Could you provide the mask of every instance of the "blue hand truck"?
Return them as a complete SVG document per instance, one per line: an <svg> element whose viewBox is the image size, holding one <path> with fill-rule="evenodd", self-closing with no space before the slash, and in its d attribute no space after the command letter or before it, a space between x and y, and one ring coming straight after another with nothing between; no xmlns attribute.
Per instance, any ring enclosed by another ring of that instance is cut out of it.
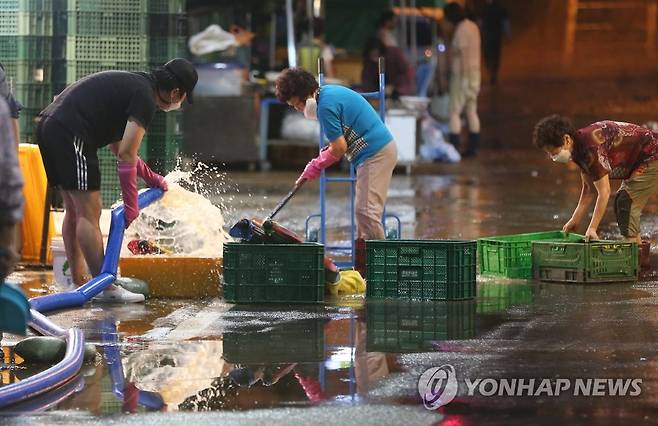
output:
<svg viewBox="0 0 658 426"><path fill-rule="evenodd" d="M319 179L320 189L320 212L307 217L305 224L305 231L306 239L309 240L312 233L309 227L312 219L319 218L320 224L317 241L325 245L326 252L341 252L348 253L349 261L335 261L336 265L340 268L347 268L354 267L355 259L355 204L356 170L350 162L349 169L349 177L327 177L324 169ZM326 224L326 190L329 183L345 183L349 185L350 227L350 243L346 245L331 244L327 241ZM381 119L385 124L385 72L384 57L379 57L378 62L379 91L360 93L365 99L378 99L378 111ZM391 236L392 239L399 239L401 235L401 222L398 216L394 214L388 214L384 208L382 223L386 231L386 219L392 219L397 223L396 232ZM324 64L322 58L318 58L319 86L324 86ZM320 125L319 147L320 151L324 146L324 131Z"/></svg>

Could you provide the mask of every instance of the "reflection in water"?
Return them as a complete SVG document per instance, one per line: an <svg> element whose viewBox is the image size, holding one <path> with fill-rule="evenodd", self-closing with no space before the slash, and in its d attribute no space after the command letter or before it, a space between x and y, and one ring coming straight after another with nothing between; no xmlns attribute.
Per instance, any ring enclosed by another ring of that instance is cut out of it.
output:
<svg viewBox="0 0 658 426"><path fill-rule="evenodd" d="M431 302L388 300L370 300L366 305L367 333L367 345L366 349L370 352L384 352L401 353L424 352L432 349L434 342L446 340L461 340L471 338L475 335L475 315L476 307L474 301L441 301Z"/></svg>
<svg viewBox="0 0 658 426"><path fill-rule="evenodd" d="M138 388L135 383L129 380L124 380L124 375L121 361L121 357L117 339L118 337L115 322L108 319L101 322L101 338L104 345L104 351L110 378L112 382L112 392L121 400L123 400L122 411L133 413L137 411L137 404L141 405L151 410L159 410L166 407L161 396L155 392L149 392Z"/></svg>
<svg viewBox="0 0 658 426"><path fill-rule="evenodd" d="M522 281L518 280L515 282L501 282L495 281L485 282L487 281L478 282L477 289L477 314L489 314L503 312L512 306L529 305L533 302L532 281Z"/></svg>
<svg viewBox="0 0 658 426"><path fill-rule="evenodd" d="M211 410L265 408L283 405L319 402L326 399L324 377L321 371L325 353L324 325L327 321L322 307L311 307L288 315L279 308L268 309L236 306L226 313L227 331L223 335L223 358L226 363L225 374L214 378L210 386L185 399L177 408L184 410L202 411ZM289 320L285 317L297 317L302 319Z"/></svg>
<svg viewBox="0 0 658 426"><path fill-rule="evenodd" d="M324 358L324 324L327 320L321 314L324 308L312 308L302 311L307 315L313 315L317 317L290 321L283 319L277 320L277 310L270 310L270 321L264 322L263 319L268 317L268 312L261 308L235 307L229 311L229 318L233 318L233 322L229 331L223 334L224 348L223 358L227 361L236 364L267 364L287 362L321 362Z"/></svg>
<svg viewBox="0 0 658 426"><path fill-rule="evenodd" d="M133 383L142 390L159 394L169 410L174 410L190 395L211 385L213 378L227 373L229 368L221 358L222 348L222 341L185 341L165 343L151 343L141 350L129 354L124 361L127 383Z"/></svg>

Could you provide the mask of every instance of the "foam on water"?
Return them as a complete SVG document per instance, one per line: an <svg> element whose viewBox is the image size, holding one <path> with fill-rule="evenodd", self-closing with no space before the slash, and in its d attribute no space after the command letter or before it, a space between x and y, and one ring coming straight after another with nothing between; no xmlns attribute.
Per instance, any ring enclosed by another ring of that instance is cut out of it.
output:
<svg viewBox="0 0 658 426"><path fill-rule="evenodd" d="M135 238L150 240L176 255L180 255L200 257L222 257L223 242L232 240L224 228L225 223L222 211L203 195L185 189L180 183L191 183L192 172L184 172L176 170L168 174L165 178L169 185L169 189L165 194L162 199L142 210L139 217L135 220L127 230L125 242ZM122 252L127 252L125 243Z"/></svg>

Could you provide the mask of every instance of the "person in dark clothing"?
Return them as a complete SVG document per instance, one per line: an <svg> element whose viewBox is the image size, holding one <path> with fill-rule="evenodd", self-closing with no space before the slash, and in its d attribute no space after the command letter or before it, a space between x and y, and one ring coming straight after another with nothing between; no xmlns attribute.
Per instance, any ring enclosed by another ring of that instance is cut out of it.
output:
<svg viewBox="0 0 658 426"><path fill-rule="evenodd" d="M413 70L406 59L402 50L395 46L387 46L378 38L372 36L366 43L363 53L363 63L361 79L362 83L362 90L368 92L379 90L378 57L384 57L385 61L387 92L395 99L400 96L413 95L415 91L413 74Z"/></svg>
<svg viewBox="0 0 658 426"><path fill-rule="evenodd" d="M0 97L4 98L9 108L11 120L11 126L14 137L15 144L17 147L20 141L19 122L18 120L20 112L23 108L23 105L15 99L8 81L11 76L7 76L3 65L0 62Z"/></svg>
<svg viewBox="0 0 658 426"><path fill-rule="evenodd" d="M23 179L14 140L14 135L10 119L10 109L4 98L0 96L0 184L0 231L0 285L12 271L19 258L15 248L15 226L22 221L24 201L22 191L23 187Z"/></svg>
<svg viewBox="0 0 658 426"><path fill-rule="evenodd" d="M377 21L376 26L376 34L382 43L387 47L398 47L398 44L395 32L395 14L392 10L388 10L381 14Z"/></svg>
<svg viewBox="0 0 658 426"><path fill-rule="evenodd" d="M60 188L64 200L65 212L62 231L67 257L75 283L79 285L85 282L84 258L92 278L100 273L103 260L103 243L99 223L101 211L100 174L97 150L107 145L118 158L117 169L121 186L126 228L139 215L136 177L140 176L148 186L168 189L163 177L153 172L137 155L142 140L157 109L167 112L180 108L184 100L192 101L191 94L197 80L197 72L188 60L176 58L149 73L136 73L120 71L106 71L87 76L69 86L47 107L40 113L37 129L37 139L50 185ZM96 298L100 301L141 302L144 297L113 285Z"/></svg>
<svg viewBox="0 0 658 426"><path fill-rule="evenodd" d="M509 21L506 9L501 5L499 0L487 0L483 13L481 23L483 31L483 54L487 70L489 74L491 84L495 85L498 79L503 40L505 36L509 34Z"/></svg>

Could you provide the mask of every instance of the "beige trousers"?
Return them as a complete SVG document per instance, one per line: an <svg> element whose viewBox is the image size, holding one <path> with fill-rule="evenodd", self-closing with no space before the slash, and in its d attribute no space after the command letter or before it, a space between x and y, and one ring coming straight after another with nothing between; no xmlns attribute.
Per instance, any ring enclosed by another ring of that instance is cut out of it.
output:
<svg viewBox="0 0 658 426"><path fill-rule="evenodd" d="M395 141L391 141L376 154L360 165L357 170L355 205L356 226L357 238L379 240L386 239L382 222L382 216L393 171L397 162L397 149Z"/></svg>
<svg viewBox="0 0 658 426"><path fill-rule="evenodd" d="M617 217L621 232L626 238L637 237L640 233L640 219L642 211L651 197L658 192L658 161L652 161L646 165L642 165L635 170L629 178L623 181L619 189L618 194L623 191L627 192L632 201L629 211L625 211L622 217Z"/></svg>

